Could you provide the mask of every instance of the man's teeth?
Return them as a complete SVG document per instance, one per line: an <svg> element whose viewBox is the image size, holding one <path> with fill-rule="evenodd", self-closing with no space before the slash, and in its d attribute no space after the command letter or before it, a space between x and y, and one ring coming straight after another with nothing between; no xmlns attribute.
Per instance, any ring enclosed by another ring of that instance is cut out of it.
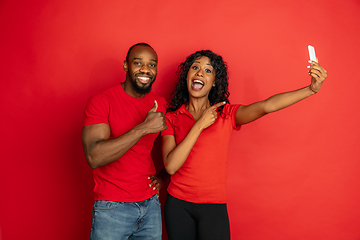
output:
<svg viewBox="0 0 360 240"><path fill-rule="evenodd" d="M139 75L138 79L140 83L146 84L150 81L150 77L140 77Z"/></svg>

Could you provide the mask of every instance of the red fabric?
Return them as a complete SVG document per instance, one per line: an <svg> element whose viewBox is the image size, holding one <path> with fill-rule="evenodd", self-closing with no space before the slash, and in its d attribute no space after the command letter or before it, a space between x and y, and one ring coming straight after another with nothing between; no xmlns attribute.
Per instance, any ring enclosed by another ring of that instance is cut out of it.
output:
<svg viewBox="0 0 360 240"><path fill-rule="evenodd" d="M224 106L222 117L218 116L214 124L203 130L196 142L183 166L177 172L171 176L171 181L168 187L168 193L175 197L186 201L198 203L226 203L227 199L226 192L226 166L228 154L228 148L230 136L233 129L237 130L241 127L236 127L235 120L236 111L240 105L232 105L228 104ZM162 131L161 135L171 135L175 136L177 146L186 136L196 121L186 109L184 104L178 110L166 114L168 129Z"/></svg>
<svg viewBox="0 0 360 240"><path fill-rule="evenodd" d="M94 190L95 200L106 200L122 202L135 202L147 199L157 193L148 186L150 182L147 177L156 173L151 153L155 138L159 135L157 134L147 134L140 139L131 149L115 162L98 168L93 171L95 185ZM144 121L147 113L154 105L154 99L158 102L158 111L165 112L166 100L152 92L145 95L145 97L140 99L132 97L125 92L120 84L109 89L90 98L85 111L84 126L92 124L105 123L110 125L111 129L111 138L115 138L127 132L134 127Z"/></svg>

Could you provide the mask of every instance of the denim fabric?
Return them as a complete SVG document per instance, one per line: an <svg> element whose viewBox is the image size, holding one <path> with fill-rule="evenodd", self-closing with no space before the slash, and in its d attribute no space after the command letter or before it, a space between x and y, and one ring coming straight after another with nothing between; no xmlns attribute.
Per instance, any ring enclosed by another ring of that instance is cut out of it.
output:
<svg viewBox="0 0 360 240"><path fill-rule="evenodd" d="M152 198L139 202L124 202L102 201L95 201L94 205L92 222L90 240L123 240L127 239L136 240L140 240L144 239L149 240L161 240L162 230L162 226L160 202L156 194Z"/></svg>

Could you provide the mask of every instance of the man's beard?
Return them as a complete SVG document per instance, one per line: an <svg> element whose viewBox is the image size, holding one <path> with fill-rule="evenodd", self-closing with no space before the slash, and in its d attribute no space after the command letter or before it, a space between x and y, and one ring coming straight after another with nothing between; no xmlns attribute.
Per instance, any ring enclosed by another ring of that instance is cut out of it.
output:
<svg viewBox="0 0 360 240"><path fill-rule="evenodd" d="M133 76L131 76L132 81L131 81L135 91L137 92L135 93L141 94L141 95L149 93L151 91L152 85L154 82L156 78L156 76L152 79L150 80L150 84L146 86L142 87L139 86L136 82L136 74L133 78ZM152 78L151 76L148 77Z"/></svg>

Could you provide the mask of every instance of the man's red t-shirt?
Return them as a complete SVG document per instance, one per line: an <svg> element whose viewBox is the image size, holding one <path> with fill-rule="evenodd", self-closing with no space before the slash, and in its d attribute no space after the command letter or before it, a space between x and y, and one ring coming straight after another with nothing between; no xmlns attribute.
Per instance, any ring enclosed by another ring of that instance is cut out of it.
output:
<svg viewBox="0 0 360 240"><path fill-rule="evenodd" d="M202 131L184 164L176 173L171 176L171 180L168 189L168 193L174 197L187 201L197 203L226 203L227 199L226 186L226 168L227 162L229 141L232 130L238 130L241 128L236 126L235 121L236 111L240 105L235 105L226 104L220 117L218 112L218 117L212 125ZM185 138L195 123L194 119L190 112L182 105L177 111L166 113L168 128L161 133L162 136L167 135L174 135L177 146Z"/></svg>
<svg viewBox="0 0 360 240"><path fill-rule="evenodd" d="M151 180L148 180L148 176L155 175L156 171L151 155L151 151L155 140L159 133L156 134L148 134L144 136L130 149L120 158L116 161L101 167L96 168L93 172L95 185L94 190L95 200L105 200L121 202L135 202L142 201L149 198L157 192L148 186ZM84 126L89 125L103 123L109 124L111 130L111 134L110 138L115 138L127 132L144 121L148 111L154 106L155 99L159 105L157 111L166 112L166 102L164 98L159 96L152 92L148 93L142 98L134 98L126 93L120 84L117 85L90 98L85 110Z"/></svg>

